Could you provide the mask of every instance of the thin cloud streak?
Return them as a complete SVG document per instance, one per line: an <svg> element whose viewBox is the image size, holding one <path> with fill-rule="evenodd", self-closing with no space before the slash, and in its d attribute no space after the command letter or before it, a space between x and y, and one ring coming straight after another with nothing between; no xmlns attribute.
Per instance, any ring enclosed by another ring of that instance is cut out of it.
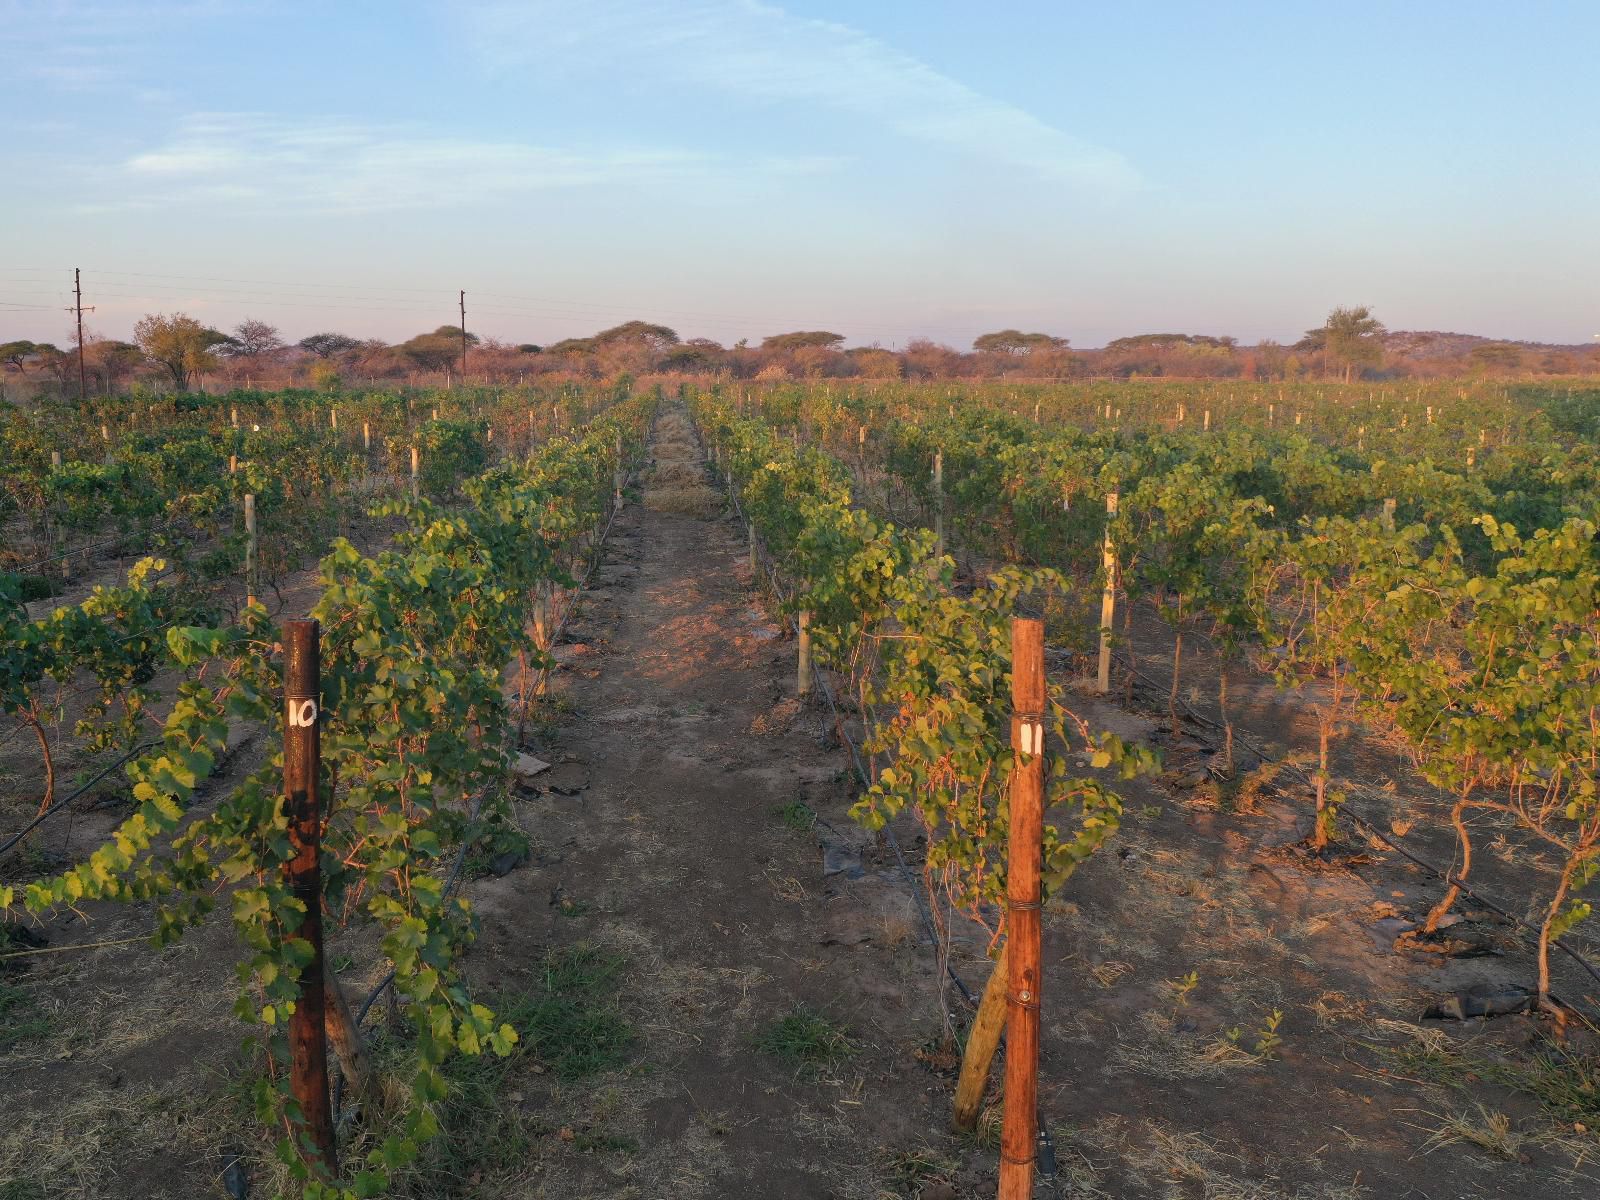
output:
<svg viewBox="0 0 1600 1200"><path fill-rule="evenodd" d="M614 75L622 61L628 74L663 77L677 84L727 92L762 102L823 106L875 121L905 137L1023 169L1049 180L1102 191L1122 192L1142 186L1139 174L1121 154L1062 131L1017 106L982 93L869 35L844 24L796 16L758 0L713 0L666 6L629 0L574 5L540 0L528 3L487 0L467 8L475 47L483 59L503 71L585 61Z"/></svg>
<svg viewBox="0 0 1600 1200"><path fill-rule="evenodd" d="M715 185L816 174L837 169L841 160L818 156L765 156L744 160L675 149L627 148L590 151L443 136L426 131L331 119L293 121L262 114L222 113L187 117L168 141L127 158L113 182L114 198L88 203L81 211L96 212L221 203L237 208L349 215L403 210L468 207L553 188L668 184Z"/></svg>

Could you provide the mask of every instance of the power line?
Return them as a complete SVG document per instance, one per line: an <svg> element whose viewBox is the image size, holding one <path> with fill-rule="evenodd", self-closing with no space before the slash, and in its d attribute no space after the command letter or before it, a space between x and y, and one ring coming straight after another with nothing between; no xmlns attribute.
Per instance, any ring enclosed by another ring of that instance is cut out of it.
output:
<svg viewBox="0 0 1600 1200"><path fill-rule="evenodd" d="M260 280L231 276L201 276L169 273L96 270L98 293L113 299L161 298L156 292L200 302L237 302L279 309L406 313L420 316L433 305L407 301L407 297L438 296L443 289L374 285L326 284L304 281ZM566 320L603 319L611 315L633 317L642 312L675 320L686 318L716 321L727 331L752 339L768 336L772 327L797 326L793 318L753 324L747 315L638 302L622 304L550 298L518 293L482 292L482 296L511 303L494 303L476 310L486 316ZM917 336L917 330L890 330L856 326L855 337L894 343ZM188 288L188 282L242 284L243 288ZM44 310L47 306L0 302L12 310ZM46 273L44 268L6 268L11 272ZM17 295L60 295L65 293L22 292ZM855 325L851 317L842 323Z"/></svg>

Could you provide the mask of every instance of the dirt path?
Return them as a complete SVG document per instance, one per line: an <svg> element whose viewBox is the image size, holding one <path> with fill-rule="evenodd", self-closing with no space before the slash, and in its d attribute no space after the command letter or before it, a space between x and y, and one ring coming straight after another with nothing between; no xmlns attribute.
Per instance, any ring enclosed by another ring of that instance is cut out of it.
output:
<svg viewBox="0 0 1600 1200"><path fill-rule="evenodd" d="M545 864L475 889L486 932L475 969L525 970L542 948L589 940L624 958L623 1007L636 1032L636 1061L588 1086L540 1094L535 1105L555 1131L521 1179L539 1181L531 1196L876 1197L891 1155L940 1123L941 1101L913 1053L939 1026L930 960L920 942L909 890L884 876L824 877L815 841L804 829L808 809L838 823L848 799L843 752L820 745L820 718L793 700L792 648L752 603L747 560L731 522L633 509L618 521L598 589L580 614L583 654L572 654L560 702L570 706L554 783L524 814ZM846 1058L807 1067L755 1044L783 1020L804 1011L850 1039ZM573 1151L560 1131L601 1130L639 1149L610 1155Z"/></svg>

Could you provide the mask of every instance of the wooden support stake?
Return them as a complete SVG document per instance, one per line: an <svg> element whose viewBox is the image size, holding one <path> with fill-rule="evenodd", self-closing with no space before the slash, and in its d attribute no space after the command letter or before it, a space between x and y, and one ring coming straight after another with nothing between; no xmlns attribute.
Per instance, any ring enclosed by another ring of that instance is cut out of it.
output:
<svg viewBox="0 0 1600 1200"><path fill-rule="evenodd" d="M1119 493L1108 493L1106 500L1107 526L1103 544L1102 565L1104 576L1101 617L1098 667L1096 691L1100 694L1108 694L1110 689L1112 623L1115 615L1115 571L1116 567L1115 548L1110 527L1111 520L1118 514Z"/></svg>
<svg viewBox="0 0 1600 1200"><path fill-rule="evenodd" d="M321 823L319 800L320 747L319 724L320 674L319 624L315 619L285 622L285 669L284 783L290 842L295 854L287 869L287 881L294 897L305 907L294 938L308 943L309 957L299 977L295 1010L289 1018L290 1074L291 1093L300 1110L299 1151L315 1174L327 1181L337 1176L336 1149L328 1082L324 966L322 939L322 891L319 860Z"/></svg>
<svg viewBox="0 0 1600 1200"><path fill-rule="evenodd" d="M370 451L371 443L371 439L370 422L364 421L362 426L363 442L364 451Z"/></svg>
<svg viewBox="0 0 1600 1200"><path fill-rule="evenodd" d="M64 580L71 580L71 562L70 553L66 550L67 535L64 524L60 530L60 544L62 548L61 562L61 572ZM58 450L52 450L51 455L51 467L52 473L58 473L62 467L62 453ZM47 533L46 544L53 548L54 539L49 536L49 516L47 512L46 517L46 525Z"/></svg>
<svg viewBox="0 0 1600 1200"><path fill-rule="evenodd" d="M1209 409L1203 411L1203 432L1208 432L1210 428L1211 418L1211 414Z"/></svg>
<svg viewBox="0 0 1600 1200"><path fill-rule="evenodd" d="M1382 523L1385 529L1390 532L1394 532L1395 524L1396 502L1395 498L1387 498L1383 501L1382 516Z"/></svg>
<svg viewBox="0 0 1600 1200"><path fill-rule="evenodd" d="M419 497L419 472L420 456L418 446L414 442L410 448L410 488L413 499Z"/></svg>
<svg viewBox="0 0 1600 1200"><path fill-rule="evenodd" d="M1036 1151L1041 972L1041 877L1043 832L1045 672L1043 623L1040 619L1016 617L1012 622L1012 744L1015 756L1009 799L1007 890L1007 1050L1005 1068L998 1200L1029 1200Z"/></svg>
<svg viewBox="0 0 1600 1200"><path fill-rule="evenodd" d="M247 540L246 544L245 565L246 601L247 607L255 603L255 578L257 551L257 541L255 503L255 494L246 494L243 498L245 531Z"/></svg>
<svg viewBox="0 0 1600 1200"><path fill-rule="evenodd" d="M933 484L935 509L936 558L943 559L945 552L944 503L942 457L942 449L935 453L933 467Z"/></svg>
<svg viewBox="0 0 1600 1200"><path fill-rule="evenodd" d="M953 1121L956 1129L969 1132L976 1128L991 1064L1006 1022L1007 1008L1005 1001L1008 985L1008 964L1007 943L1003 943L981 998L978 1010L968 1034L955 1095Z"/></svg>
<svg viewBox="0 0 1600 1200"><path fill-rule="evenodd" d="M363 1098L371 1081L370 1058L343 989L325 958L324 962L325 1026L327 1040L340 1064L348 1096L353 1099Z"/></svg>
<svg viewBox="0 0 1600 1200"><path fill-rule="evenodd" d="M812 687L811 633L810 631L811 615L810 611L802 610L797 615L797 693L802 699L810 694Z"/></svg>

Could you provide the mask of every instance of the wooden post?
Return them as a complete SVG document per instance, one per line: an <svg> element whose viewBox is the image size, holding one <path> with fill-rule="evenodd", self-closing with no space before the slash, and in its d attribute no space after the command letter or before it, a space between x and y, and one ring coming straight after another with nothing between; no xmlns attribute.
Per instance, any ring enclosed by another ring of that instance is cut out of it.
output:
<svg viewBox="0 0 1600 1200"><path fill-rule="evenodd" d="M1119 493L1112 492L1106 496L1107 527L1103 543L1102 566L1105 578L1103 584L1098 667L1096 691L1102 695L1110 693L1110 679L1112 623L1115 615L1115 548L1110 527L1111 520L1118 514Z"/></svg>
<svg viewBox="0 0 1600 1200"><path fill-rule="evenodd" d="M244 509L244 522L247 541L245 558L246 606L255 604L255 577L257 550L257 538L254 494L247 494L243 497Z"/></svg>
<svg viewBox="0 0 1600 1200"><path fill-rule="evenodd" d="M418 446L414 442L410 448L410 488L413 499L419 498L419 468L420 458Z"/></svg>
<svg viewBox="0 0 1600 1200"><path fill-rule="evenodd" d="M61 572L64 580L71 580L71 564L70 553L66 550L67 535L64 525L59 531L62 550L61 560ZM51 455L51 467L52 473L58 473L62 467L62 453L58 450L52 450ZM49 536L49 515L47 511L46 518L46 524L47 534L46 543L48 547L54 548L54 539Z"/></svg>
<svg viewBox="0 0 1600 1200"><path fill-rule="evenodd" d="M232 428L236 430L239 428L239 424L237 406L230 406L230 419Z"/></svg>
<svg viewBox="0 0 1600 1200"><path fill-rule="evenodd" d="M1211 419L1211 414L1209 409L1203 411L1203 432L1208 432L1210 427Z"/></svg>
<svg viewBox="0 0 1600 1200"><path fill-rule="evenodd" d="M1186 410L1186 406L1182 403L1180 403L1177 412L1177 423L1181 425L1185 422Z"/></svg>
<svg viewBox="0 0 1600 1200"><path fill-rule="evenodd" d="M364 421L362 426L364 451L370 451L371 443L371 439L370 422Z"/></svg>
<svg viewBox="0 0 1600 1200"><path fill-rule="evenodd" d="M338 428L338 416L336 407L330 407L330 422L332 431L337 434Z"/></svg>
<svg viewBox="0 0 1600 1200"><path fill-rule="evenodd" d="M935 507L936 558L943 559L945 552L944 506L942 459L942 449L935 452L933 467L933 484Z"/></svg>
<svg viewBox="0 0 1600 1200"><path fill-rule="evenodd" d="M1012 745L1016 757L1009 801L1007 889L1007 1041L998 1200L1028 1200L1031 1193L1036 1147L1041 973L1041 924L1042 810L1045 773L1044 736L1045 687L1043 622L1038 619L1017 617L1012 620Z"/></svg>
<svg viewBox="0 0 1600 1200"><path fill-rule="evenodd" d="M290 1091L300 1110L299 1151L315 1174L326 1180L337 1177L336 1148L328 1083L325 992L322 934L322 891L319 860L321 821L319 802L320 745L319 726L320 676L319 624L315 619L285 622L285 669L284 786L291 847L295 853L286 871L292 895L305 906L294 938L309 944L309 958L300 972L295 1010L289 1017Z"/></svg>
<svg viewBox="0 0 1600 1200"><path fill-rule="evenodd" d="M749 562L754 584L754 578L759 569L756 537L753 522L747 522L747 530L749 541Z"/></svg>
<svg viewBox="0 0 1600 1200"><path fill-rule="evenodd" d="M230 454L229 461L229 472L230 476L237 474L238 459L236 454Z"/></svg>
<svg viewBox="0 0 1600 1200"><path fill-rule="evenodd" d="M1384 498L1382 512L1382 523L1385 529L1390 532L1394 532L1395 524L1396 498Z"/></svg>
<svg viewBox="0 0 1600 1200"><path fill-rule="evenodd" d="M1002 944L968 1035L955 1094L953 1122L956 1129L970 1132L976 1127L990 1067L1006 1022L1007 1006L1005 1002L1008 985L1008 942Z"/></svg>
<svg viewBox="0 0 1600 1200"><path fill-rule="evenodd" d="M810 631L811 613L805 609L797 613L797 695L803 698L810 694L812 686L811 635Z"/></svg>

